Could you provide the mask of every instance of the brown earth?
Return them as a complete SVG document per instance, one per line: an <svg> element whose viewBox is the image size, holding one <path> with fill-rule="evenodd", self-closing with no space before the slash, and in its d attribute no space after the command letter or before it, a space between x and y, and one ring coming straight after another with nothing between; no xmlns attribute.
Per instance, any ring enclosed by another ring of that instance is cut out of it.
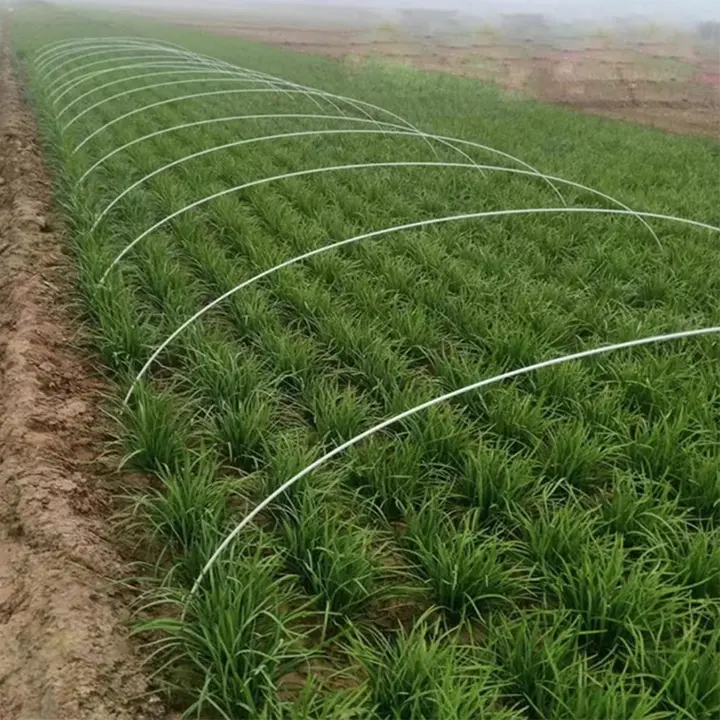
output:
<svg viewBox="0 0 720 720"><path fill-rule="evenodd" d="M177 13L153 15L167 22L200 28L220 34L242 36L256 41L351 62L381 58L427 70L451 73L495 82L509 90L522 93L543 101L568 106L580 111L651 125L670 132L720 137L720 59L697 49L689 41L641 43L629 46L611 38L587 38L582 49L563 52L545 44L510 43L486 38L481 42L459 36L455 41L420 40L404 37L395 31L366 27L355 28L249 20L230 15L225 18L202 18L198 13Z"/></svg>
<svg viewBox="0 0 720 720"><path fill-rule="evenodd" d="M13 73L11 58L0 15L0 719L83 720L156 718L160 713L160 700L151 694L123 623L127 618L126 599L116 583L127 571L112 543L108 529L114 478L98 459L105 440L100 410L103 385L79 353L66 299L72 294L70 261L61 251L60 238L50 217L51 189L34 136L34 126Z"/></svg>

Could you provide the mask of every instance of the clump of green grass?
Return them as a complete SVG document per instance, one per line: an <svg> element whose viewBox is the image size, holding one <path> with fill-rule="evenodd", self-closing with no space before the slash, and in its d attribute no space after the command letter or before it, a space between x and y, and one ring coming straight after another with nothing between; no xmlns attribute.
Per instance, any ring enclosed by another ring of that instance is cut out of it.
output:
<svg viewBox="0 0 720 720"><path fill-rule="evenodd" d="M314 425L321 439L329 442L340 443L349 440L363 430L372 425L365 406L352 388L340 388L336 382L318 382L310 402L310 406Z"/></svg>
<svg viewBox="0 0 720 720"><path fill-rule="evenodd" d="M443 406L433 406L425 414L412 416L407 422L411 439L422 448L426 462L437 467L446 468L457 468L462 467L464 450L469 442L472 432L471 428L455 413L451 407Z"/></svg>
<svg viewBox="0 0 720 720"><path fill-rule="evenodd" d="M186 448L192 447L191 417L182 401L169 390L157 390L146 384L140 383L135 388L132 405L123 408L122 416L126 429L126 435L123 441L127 452L121 465L136 470L153 473L181 468L186 460Z"/></svg>
<svg viewBox="0 0 720 720"><path fill-rule="evenodd" d="M287 560L291 568L300 578L309 594L319 599L329 613L345 618L352 618L366 610L383 589L383 582L388 574L382 564L382 542L371 529L359 526L346 508L334 501L327 490L320 492L308 489L304 492L299 506L285 516L281 531L287 549Z"/></svg>
<svg viewBox="0 0 720 720"><path fill-rule="evenodd" d="M349 456L348 484L356 489L373 503L383 517L392 522L402 519L407 511L421 507L425 500L430 489L437 486L441 479L425 462L425 456L423 447L406 438L401 438L391 441L384 439L372 438L364 446L351 449Z"/></svg>
<svg viewBox="0 0 720 720"><path fill-rule="evenodd" d="M491 608L498 606L513 606L519 598L528 596L532 584L529 569L523 565L519 546L496 535L489 535L478 531L473 521L464 516L457 524L453 523L436 499L431 499L423 509L407 517L407 531L403 538L410 548L416 564L416 572L427 585L434 602L454 618L481 617Z"/></svg>
<svg viewBox="0 0 720 720"><path fill-rule="evenodd" d="M431 626L420 620L411 631L401 629L390 635L371 631L367 638L356 637L347 649L367 676L368 691L373 708L372 716L380 718L455 718L462 720L492 717L513 720L522 716L499 705L498 682L493 677L492 666L470 647L462 645L454 633L441 631L437 625Z"/></svg>
<svg viewBox="0 0 720 720"><path fill-rule="evenodd" d="M601 719L662 717L654 714L660 701L650 685L642 679L614 672L612 668L598 663L582 651L586 638L579 617L570 610L529 612L513 618L500 615L493 619L489 631L489 644L495 654L502 676L508 684L507 694L518 701L530 718L596 718Z"/></svg>
<svg viewBox="0 0 720 720"><path fill-rule="evenodd" d="M557 690L568 684L579 660L579 632L577 619L567 612L538 612L509 619L504 613L492 616L489 627L489 645L494 653L501 673L508 683L507 692L510 697L514 697L521 706L526 707L533 717L542 718L551 717L558 706Z"/></svg>
<svg viewBox="0 0 720 720"><path fill-rule="evenodd" d="M720 523L720 458L714 454L707 457L693 457L686 474L678 480L678 493L681 503L691 509L699 520L706 523L711 527L717 527Z"/></svg>
<svg viewBox="0 0 720 720"><path fill-rule="evenodd" d="M580 619L580 628L586 635L588 644L603 656L618 650L619 643L632 643L637 632L652 632L677 621L685 606L682 594L677 587L667 584L663 570L641 560L629 560L628 553L619 538L610 544L594 542L583 547L577 560L571 562L563 560L561 569L554 581L554 591L564 607L576 613Z"/></svg>
<svg viewBox="0 0 720 720"><path fill-rule="evenodd" d="M582 506L577 499L572 499L567 504L558 506L546 498L534 506L516 516L530 559L538 564L541 571L549 578L566 565L570 566L581 559L585 547L592 541L597 527L597 519L594 512Z"/></svg>
<svg viewBox="0 0 720 720"><path fill-rule="evenodd" d="M717 625L717 612L714 612L710 626L705 618L694 613L687 614L673 629L674 633L657 632L646 638L639 638L629 658L630 667L649 679L667 716L710 720L720 714L720 632Z"/></svg>
<svg viewBox="0 0 720 720"><path fill-rule="evenodd" d="M161 596L166 603L176 605L184 614L183 618L165 617L140 622L135 632L160 636L152 644L153 652L169 671L170 683L183 694L194 684L202 689L190 703L185 714L229 718L257 716L266 706L274 704L278 685L283 676L299 667L308 655L302 644L303 634L297 628L305 612L302 601L293 588L291 577L277 577L283 559L261 538L255 547L234 554L205 577L203 585L190 597L170 591Z"/></svg>
<svg viewBox="0 0 720 720"><path fill-rule="evenodd" d="M595 487L604 483L607 478L607 468L603 462L608 453L600 439L592 436L589 426L580 420L569 423L561 423L548 434L542 453L543 459L543 473L549 478L563 481L584 492L589 492Z"/></svg>
<svg viewBox="0 0 720 720"><path fill-rule="evenodd" d="M135 301L127 286L116 278L112 278L107 285L100 288L94 288L88 301L88 312L96 326L93 334L99 353L106 365L117 373L133 373L138 371L147 358L148 350L156 340L157 332L150 322L150 318Z"/></svg>
<svg viewBox="0 0 720 720"><path fill-rule="evenodd" d="M481 522L496 520L500 516L510 515L517 507L530 503L537 489L537 478L533 476L532 467L529 463L509 454L505 449L484 446L467 457L463 473L459 473L454 484L455 489L459 497L465 500Z"/></svg>
<svg viewBox="0 0 720 720"><path fill-rule="evenodd" d="M289 720L325 720L329 718L341 718L345 720L365 720L372 715L372 710L369 705L367 689L363 686L353 686L342 689L329 689L317 680L317 676L310 675L301 690L296 700L281 701L268 707L259 717L263 720L274 720L279 717Z"/></svg>
<svg viewBox="0 0 720 720"><path fill-rule="evenodd" d="M186 587L192 584L219 543L232 515L233 501L239 490L237 482L230 478L222 477L217 459L208 452L201 452L195 456L186 454L182 465L174 471L166 469L158 473L159 486L150 488L144 494L134 497L129 521L136 530L148 530L154 542L152 546L161 550L155 561L158 571L172 573L164 579Z"/></svg>
<svg viewBox="0 0 720 720"><path fill-rule="evenodd" d="M258 497L266 497L316 459L317 453L313 445L313 434L308 428L293 426L277 433L267 441L266 453L268 460L266 466L256 473L256 492ZM307 490L309 486L330 489L338 482L332 471L319 470L310 478L288 487L267 509L268 516L281 523L288 515L292 516L301 506Z"/></svg>
<svg viewBox="0 0 720 720"><path fill-rule="evenodd" d="M635 477L628 473L618 472L614 477L609 500L601 507L602 527L611 533L622 535L626 547L647 548L648 534L678 525L675 519L682 520L682 514L676 502L669 498L669 485L650 481L643 477Z"/></svg>
<svg viewBox="0 0 720 720"><path fill-rule="evenodd" d="M613 720L617 718L627 718L631 720L643 720L649 718L662 718L664 714L658 710L659 700L643 678L629 677L609 669L589 670L587 660L582 660L577 666L574 678L557 689L557 702L552 717L565 718L596 718L600 720Z"/></svg>
<svg viewBox="0 0 720 720"><path fill-rule="evenodd" d="M257 469L263 456L265 438L273 431L274 411L271 398L256 392L244 400L234 400L223 401L213 412L212 429L218 444L231 464L246 470Z"/></svg>
<svg viewBox="0 0 720 720"><path fill-rule="evenodd" d="M664 526L648 538L648 543L652 542L652 554L665 564L671 584L688 590L694 599L717 602L720 597L720 531L694 527L690 524Z"/></svg>

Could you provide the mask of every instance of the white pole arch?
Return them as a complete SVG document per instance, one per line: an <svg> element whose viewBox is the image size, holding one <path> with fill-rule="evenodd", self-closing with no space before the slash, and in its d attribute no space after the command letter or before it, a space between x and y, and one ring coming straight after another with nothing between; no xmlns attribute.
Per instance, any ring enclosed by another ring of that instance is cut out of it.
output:
<svg viewBox="0 0 720 720"><path fill-rule="evenodd" d="M159 49L175 52L178 57L184 57L188 59L197 59L200 64L218 72L226 72L254 78L270 87L277 86L286 86L304 90L303 86L253 70L239 67L229 63L188 51L182 51L159 46ZM124 78L93 88L75 99L59 113L58 117L64 113L67 109L86 96L118 82L128 82L142 77L142 75L137 75L129 78ZM340 113L344 112L328 97L323 98ZM321 105L307 93L303 93L308 95L314 104L322 109ZM369 117L366 112L361 109L359 111ZM162 74L160 73L150 73L145 75ZM55 91L63 89L57 87ZM353 100L346 100L352 104Z"/></svg>
<svg viewBox="0 0 720 720"><path fill-rule="evenodd" d="M62 48L39 59L33 60L33 69L38 76L43 77L50 73L59 63L72 62L90 56L95 53L117 53L125 51L152 50L164 50L168 52L182 52L177 49L168 47L152 42L126 42L113 44L103 43L86 44L81 46L76 45Z"/></svg>
<svg viewBox="0 0 720 720"><path fill-rule="evenodd" d="M137 56L138 50L147 51L153 51L169 56L183 56L183 54L176 50L149 45L145 47L134 46L134 47L107 49L109 48L97 49L92 51L68 58L61 58L62 62L55 64L51 64L50 68L46 72L41 75L43 82L47 82L59 71L70 66L69 70L84 68L92 66L84 63L80 66L75 64L94 57L103 56L108 56L97 63L99 64L113 62L123 58L127 52ZM58 82L63 75L54 79Z"/></svg>
<svg viewBox="0 0 720 720"><path fill-rule="evenodd" d="M378 124L392 128L405 128L405 126L342 115L332 115L301 113L272 113L268 114L238 115L213 118L208 118L196 121L183 123L169 127L160 129L135 139L115 148L97 161L83 173L76 183L76 188L98 168L115 155L131 147L151 139L179 130L227 122L247 120L270 119L312 119L335 120L362 123Z"/></svg>
<svg viewBox="0 0 720 720"><path fill-rule="evenodd" d="M134 109L112 119L86 136L72 151L74 155L91 140L110 127L128 118L152 109L177 102L214 96L218 96L253 93L273 93L282 92L288 94L296 94L307 96L329 97L345 101L345 98L315 90L297 89L293 88L287 90L266 88L256 89L234 89L187 94L154 102ZM363 101L353 101L358 104L387 114L394 119L399 119L403 125L419 135L427 138L427 135L414 126L390 111ZM478 165L469 155L446 139L441 139L440 142L459 154L476 166ZM513 160L524 166L533 169L528 164L504 152L488 148L498 154ZM554 193L559 197L560 201L566 204L565 200L558 188L550 183ZM435 149L429 139L427 139L428 145L437 156ZM375 124L380 124L375 119L371 118Z"/></svg>
<svg viewBox="0 0 720 720"><path fill-rule="evenodd" d="M308 98L322 110L322 107L312 94L317 89L298 84L272 75L236 65L208 56L195 53L172 43L162 42L166 45L178 49L212 65L238 70L275 83L282 83L301 91L307 91ZM380 107L344 96L324 93L322 97L328 104L340 113L344 114L341 108L333 102L332 97L348 104L365 116L370 118L372 116L361 106L371 107L390 116L414 130L418 129L400 116Z"/></svg>
<svg viewBox="0 0 720 720"><path fill-rule="evenodd" d="M261 77L261 74L250 71L188 51L153 45L137 45L128 47L116 46L111 49L106 48L88 53L84 52L67 60L63 65L69 62L75 63L95 55L113 53L112 56L99 61L73 65L64 75L77 71L105 63L140 59L137 51L152 51L160 58L179 58L193 60L211 69L222 69L235 72L244 75ZM57 70L59 66L54 66L43 74L43 81L47 82L49 76ZM117 53L127 53L132 51L135 55L130 57L118 56ZM60 78L55 78L55 82L59 82Z"/></svg>
<svg viewBox="0 0 720 720"><path fill-rule="evenodd" d="M397 124L352 117L302 114L270 114L268 115L245 115L206 119L189 123L185 123L161 129L131 141L111 151L85 171L76 184L78 186L98 167L114 155L134 145L173 131L222 122L262 119L278 119L282 118L344 120L350 122L365 123L369 122L395 130L404 130L406 126ZM611 202L622 209L632 210L619 200L597 189L572 181L542 173L532 166L518 158L495 148L471 141L453 137L425 133L417 132L430 139L448 141L458 145L463 145L488 152L510 160L529 170L529 174L535 175L546 181L552 190L556 190L554 183L565 184L586 191ZM660 241L654 230L644 218L638 215L638 220L644 225L660 246ZM93 225L93 230L102 217L110 208L106 208ZM480 170L481 167L468 157ZM562 202L566 205L564 198L560 195Z"/></svg>
<svg viewBox="0 0 720 720"><path fill-rule="evenodd" d="M232 71L220 70L214 70L215 76L205 76L198 78L189 78L158 83L131 88L98 101L84 109L75 115L62 127L63 132L67 130L76 122L89 113L106 104L121 98L133 95L143 91L158 89L164 87L176 87L182 85L202 83L209 84L214 82L231 83L255 83L268 85L269 81L239 75ZM182 71L188 73L198 73L207 72L204 68L191 71ZM280 94L285 92L284 88L278 86L277 90Z"/></svg>
<svg viewBox="0 0 720 720"><path fill-rule="evenodd" d="M65 42L61 46L51 47L46 46L37 53L33 60L33 65L36 71L41 71L54 61L78 53L83 53L88 49L132 47L139 48L146 47L171 49L176 51L198 55L178 45L150 38L117 37L115 42L108 42L108 38L97 37L93 38L77 39ZM216 59L215 62L223 62Z"/></svg>
<svg viewBox="0 0 720 720"><path fill-rule="evenodd" d="M99 214L91 227L91 231L95 230L99 224L112 208L133 190L165 171L197 158L236 147L282 139L317 136L379 134L391 137L402 137L423 139L421 135L402 129L369 130L365 129L322 129L276 134L245 139L208 148L185 156L169 163L147 174L126 188L111 201ZM625 210L633 212L629 207L612 197L587 186L560 178L543 174L533 168L529 171L503 167L478 164L452 164L441 167L455 167L468 168L473 167L481 171L503 172L541 179L552 187L555 182L588 192L611 202ZM325 116L325 119L340 120L351 122L366 123L371 122L364 119L345 118L340 116ZM659 238L642 216L636 215L637 219L645 225L659 244ZM435 139L442 136L428 135L427 138ZM477 145L468 141L469 145ZM430 165L437 166L437 162ZM390 166L397 167L397 163ZM382 167L388 165L378 164ZM485 146L479 146L486 150Z"/></svg>
<svg viewBox="0 0 720 720"><path fill-rule="evenodd" d="M81 80L80 84L97 76L127 68L127 66L119 66L115 64L109 64L119 61L143 61L143 65L147 61L166 63L182 64L189 63L194 66L202 67L206 69L206 65L202 64L191 58L177 54L161 53L157 52L153 54L142 54L99 61L82 66L69 69L61 76L51 81L46 79L46 83L52 84L52 88L47 97L52 98L66 88L72 89L76 80ZM70 76L75 71L83 71L88 68L103 65L107 67L75 77Z"/></svg>
<svg viewBox="0 0 720 720"><path fill-rule="evenodd" d="M172 47L184 48L168 41L160 40L146 36L104 35L102 36L85 36L61 39L44 44L36 53L35 58L36 62L46 55L60 51L64 48L75 46L80 46L95 43L103 43L107 44L133 42L147 42L151 41L159 44L163 44Z"/></svg>
<svg viewBox="0 0 720 720"><path fill-rule="evenodd" d="M189 211L225 196L247 189L283 180L340 171L368 169L434 167L452 169L479 169L473 164L409 161L396 161L383 163L364 163L328 166L284 173L279 175L259 179L228 188L197 200L177 210L161 219L137 236L117 254L102 276L98 284L102 285L110 272L137 244L172 220Z"/></svg>
<svg viewBox="0 0 720 720"><path fill-rule="evenodd" d="M467 213L428 219L377 230L323 246L289 259L238 284L203 307L182 324L158 346L136 376L124 399L124 404L128 403L137 385L166 347L186 329L210 310L241 290L278 271L304 261L310 258L344 246L402 231L444 224L453 222L498 217L551 214L588 214L629 216L637 213L616 209L556 207L558 208L525 208ZM675 222L720 233L720 228L701 222L669 215L642 212L637 214L647 217Z"/></svg>
<svg viewBox="0 0 720 720"><path fill-rule="evenodd" d="M720 326L708 327L653 336L599 347L553 358L487 378L443 394L406 410L377 424L331 450L283 483L260 502L240 521L218 546L197 577L189 593L188 600L194 595L205 577L221 555L245 527L249 524L271 503L296 483L317 469L355 445L385 429L425 410L475 390L553 366L626 349L720 333Z"/></svg>
<svg viewBox="0 0 720 720"><path fill-rule="evenodd" d="M157 44L148 46L147 43L135 43L133 47L151 47L172 50L188 57L192 57L211 68L230 70L251 76L277 84L281 83L301 89L301 86L286 80L272 76L247 68L242 68L222 60L192 52L179 46L172 44L167 45ZM80 52L89 46L85 46L79 49L75 48L71 48L65 52ZM327 98L326 101L340 112L343 112ZM109 47L121 47L120 43L111 43ZM313 100L319 108L320 104ZM106 47L105 44L100 47Z"/></svg>
<svg viewBox="0 0 720 720"><path fill-rule="evenodd" d="M181 76L201 73L206 72L215 74L219 76L228 74L235 75L235 71L218 68L194 68L186 70L169 70L157 71L118 78L94 87L88 90L76 97L56 114L56 119L60 120L62 116L78 103L91 95L116 85L135 81L147 78L152 78L164 76ZM144 86L131 88L138 92L151 88L153 86L144 85ZM70 124L76 119L73 117ZM237 76L242 77L238 72Z"/></svg>
<svg viewBox="0 0 720 720"><path fill-rule="evenodd" d="M250 72L248 73L230 66L220 65L216 66L203 64L202 67L193 66L190 70L169 70L138 74L115 79L93 87L76 97L59 111L56 116L58 120L74 105L90 95L117 84L132 82L145 78L164 75L173 76L203 72L210 72L214 74L236 76L275 88L296 87L292 83L270 80L260 74ZM116 98L159 87L155 85L145 85L141 86L135 86L122 93L104 99L100 102L85 110L82 114ZM77 117L73 117L65 126L65 129L74 123ZM165 86L182 85L182 80L175 83L170 82ZM323 108L316 100L312 99L313 103L321 109ZM338 112L342 112L334 103L330 103Z"/></svg>
<svg viewBox="0 0 720 720"><path fill-rule="evenodd" d="M276 87L280 88L289 87L296 88L300 94L307 96L318 108L322 109L321 105L315 98L314 94L309 92L304 87L286 80L255 71L237 67L223 61L214 62L204 56L200 56L194 53L186 52L181 54L187 56L188 61L198 58L201 65L208 66L220 73L230 73L242 76L255 78L257 82L262 83L270 87ZM142 75L137 75L130 78L122 78L91 89L75 99L59 113L57 117L61 115L70 107L84 97L103 88L118 82L128 82L144 76ZM68 92L78 85L82 81L101 74L106 74L102 72L99 73L95 73L79 79L77 83L67 83L57 88L51 93L51 97L59 92L59 96L55 97L54 105ZM329 94L317 94L340 113L344 114L343 110L334 103ZM367 117L371 117L366 111L359 107L357 101L342 98L343 100L358 110ZM169 65L169 63L159 62L156 64L144 64L143 67L152 67ZM134 88L123 95L138 92L149 87ZM118 69L127 69L114 67L107 70L108 73ZM121 96L117 95L103 101L106 102ZM396 116L410 127L413 127L403 119L398 116ZM186 67L185 62L178 67ZM144 75L160 74L162 73L150 73ZM194 62L187 63L192 66ZM380 108L384 112L391 113ZM76 67L72 70L80 69ZM181 84L181 81L175 84ZM178 52L178 56L182 55Z"/></svg>
<svg viewBox="0 0 720 720"><path fill-rule="evenodd" d="M319 108L321 107L314 97L316 93L322 93L321 97L343 115L344 113L332 100L337 100L348 104L369 118L373 117L363 108L369 108L388 115L419 134L419 129L404 118L382 107L344 96L324 92L279 78L235 65L219 61L224 65L239 69L245 72L252 73L272 81L286 84L305 93ZM462 150L446 139L438 141L457 152L466 159L473 162L471 158ZM554 191L565 205L565 199L557 188L553 186ZM428 145L437 157L439 157L433 145L428 140ZM198 56L206 59L208 56Z"/></svg>
<svg viewBox="0 0 720 720"><path fill-rule="evenodd" d="M192 68L207 69L206 64L191 58L180 59L178 58L163 60L156 60L126 65L117 65L112 67L94 71L75 79L56 88L48 94L48 98L56 105L64 97L78 87L98 77L112 73L135 69L168 68Z"/></svg>

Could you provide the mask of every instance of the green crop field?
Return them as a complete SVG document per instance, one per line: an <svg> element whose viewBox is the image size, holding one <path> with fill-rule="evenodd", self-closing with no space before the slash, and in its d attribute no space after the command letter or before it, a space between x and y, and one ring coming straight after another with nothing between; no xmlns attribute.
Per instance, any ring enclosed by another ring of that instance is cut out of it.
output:
<svg viewBox="0 0 720 720"><path fill-rule="evenodd" d="M189 717L250 718L546 719L720 718L720 181L720 145L709 139L685 138L537 104L474 81L370 63L358 67L120 15L41 8L18 9L12 16L12 43L41 129L92 345L114 387L110 407L123 468L149 476L145 490L129 492L119 526L139 547L137 631L171 704Z"/></svg>

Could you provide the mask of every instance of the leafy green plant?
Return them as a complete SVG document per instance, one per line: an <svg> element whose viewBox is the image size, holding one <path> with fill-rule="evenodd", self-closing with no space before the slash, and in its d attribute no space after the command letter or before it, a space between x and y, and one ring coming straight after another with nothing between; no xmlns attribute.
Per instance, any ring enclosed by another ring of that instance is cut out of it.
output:
<svg viewBox="0 0 720 720"><path fill-rule="evenodd" d="M505 155L461 145L477 161L507 166L502 171L432 165L348 168L363 163L470 161L439 140L383 132L260 139L300 131L393 129L375 122L401 122L373 104L446 136L476 138L538 166L597 187L630 206L715 222L717 153L711 141L663 134L510 98L487 84L375 62L352 68L304 54L106 12L71 13L25 4L12 14L11 31L38 120L67 240L77 262L76 285L93 347L120 399L133 387L129 404L114 412L125 469L148 474L129 500L128 524L158 578L142 586L161 673L187 717L594 718L718 716L715 670L720 489L718 457L718 345L715 337L623 351L548 367L426 409L362 442L278 496L238 537L191 598L187 590L220 541L252 508L327 451L383 420L447 392L509 370L615 341L716 324L720 274L713 236L705 229L652 219L657 239L632 216L545 214L468 219L394 232L334 248L267 274L227 297L180 332L132 385L155 349L208 303L282 262L366 232L481 210L540 208L560 203L551 187ZM57 84L34 59L46 42L117 36L162 38L215 58L188 76L149 76L116 66L120 54L85 58L64 47L62 71L79 78L88 59L104 74L87 77L55 103ZM242 94L214 75L219 59L336 94L307 96L293 86L241 77ZM568 206L611 205L578 186L558 185ZM445 634L422 614L430 599L441 622L459 629ZM339 169L275 180L285 173L332 167ZM261 183L205 201L208 196L252 181ZM179 99L200 89L225 93ZM142 236L109 272L114 258ZM347 103L346 93L372 105Z"/></svg>
<svg viewBox="0 0 720 720"><path fill-rule="evenodd" d="M512 605L520 597L527 595L531 584L528 569L523 566L516 545L497 536L480 534L475 528L473 523L462 520L457 528L434 500L430 501L421 511L408 517L408 529L404 537L416 559L418 573L425 579L435 602L454 617L482 616L487 609L499 605Z"/></svg>
<svg viewBox="0 0 720 720"><path fill-rule="evenodd" d="M368 692L374 705L375 717L407 718L414 720L431 717L464 719L497 717L510 720L521 716L497 706L498 686L493 680L491 666L475 656L471 648L462 646L452 633L442 633L437 626L432 627L421 621L411 631L399 630L391 636L373 632L368 638L356 637L348 649L367 675Z"/></svg>
<svg viewBox="0 0 720 720"><path fill-rule="evenodd" d="M163 617L138 623L136 633L160 635L152 642L153 654L163 661L170 672L170 681L183 693L189 681L195 681L202 689L191 703L185 715L208 714L228 719L255 715L273 700L280 678L300 665L307 656L301 645L302 636L291 628L302 615L303 609L287 578L276 579L280 556L267 556L262 544L241 556L235 555L210 574L201 588L190 597L170 591L160 596L165 602L177 605L184 613L183 618ZM283 609L295 605L294 610Z"/></svg>
<svg viewBox="0 0 720 720"><path fill-rule="evenodd" d="M282 528L285 543L288 549L288 561L293 571L297 573L310 594L319 597L329 612L346 618L355 616L367 609L372 600L378 596L382 589L382 582L387 572L383 568L380 554L382 549L379 539L369 530L358 526L349 519L347 511L333 503L327 492L306 491L298 508L284 520Z"/></svg>
<svg viewBox="0 0 720 720"><path fill-rule="evenodd" d="M165 561L169 561L173 572L180 570L180 579L174 581L186 586L192 583L219 543L230 519L233 497L238 491L237 483L229 478L221 479L217 461L210 453L204 452L196 456L186 455L183 464L174 471L165 470L158 473L160 486L134 498L132 510L129 519L136 528L148 529L161 552L156 562L161 572L165 567Z"/></svg>

